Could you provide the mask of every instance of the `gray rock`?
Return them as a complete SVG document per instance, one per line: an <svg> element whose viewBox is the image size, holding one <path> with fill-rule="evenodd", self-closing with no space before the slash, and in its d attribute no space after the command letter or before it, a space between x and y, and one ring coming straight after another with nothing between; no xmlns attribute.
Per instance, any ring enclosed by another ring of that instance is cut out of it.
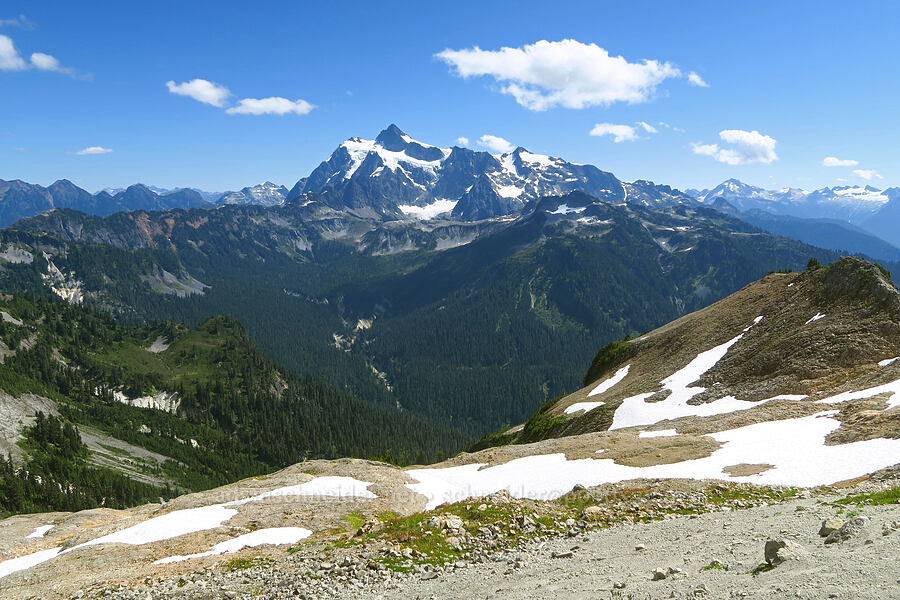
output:
<svg viewBox="0 0 900 600"><path fill-rule="evenodd" d="M851 539L860 535L867 527L869 523L869 517L859 516L853 518L837 530L828 535L825 540L825 544L840 543Z"/></svg>
<svg viewBox="0 0 900 600"><path fill-rule="evenodd" d="M772 566L776 566L790 560L796 559L807 554L805 550L796 542L784 538L780 538L767 541L764 548L764 553L765 561Z"/></svg>
<svg viewBox="0 0 900 600"><path fill-rule="evenodd" d="M582 514L582 518L586 521L593 521L599 519L602 513L602 509L598 506L588 506L583 510Z"/></svg>
<svg viewBox="0 0 900 600"><path fill-rule="evenodd" d="M836 517L832 517L823 521L818 534L822 537L826 537L835 531L839 530L844 524L844 521L841 519Z"/></svg>

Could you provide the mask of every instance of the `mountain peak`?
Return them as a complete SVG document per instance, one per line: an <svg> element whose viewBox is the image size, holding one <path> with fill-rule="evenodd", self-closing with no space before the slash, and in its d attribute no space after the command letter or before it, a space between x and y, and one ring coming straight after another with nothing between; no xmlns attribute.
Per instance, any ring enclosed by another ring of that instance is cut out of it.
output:
<svg viewBox="0 0 900 600"><path fill-rule="evenodd" d="M399 152L405 149L411 140L401 129L394 124L392 124L379 133L375 140L375 142L387 150Z"/></svg>

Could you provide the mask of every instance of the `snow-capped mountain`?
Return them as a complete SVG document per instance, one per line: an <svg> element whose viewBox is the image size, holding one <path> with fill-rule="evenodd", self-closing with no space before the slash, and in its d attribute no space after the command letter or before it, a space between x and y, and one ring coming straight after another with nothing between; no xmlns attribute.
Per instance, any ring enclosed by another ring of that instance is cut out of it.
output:
<svg viewBox="0 0 900 600"><path fill-rule="evenodd" d="M859 224L878 212L891 201L894 190L880 190L871 186L842 186L811 191L793 188L770 190L750 185L735 179L730 179L710 190L687 190L691 195L704 204L711 204L718 198L724 199L740 211L759 209L774 213L806 218L832 218Z"/></svg>
<svg viewBox="0 0 900 600"><path fill-rule="evenodd" d="M593 166L572 163L559 158L533 153L521 147L506 153L492 154L459 147L443 148L414 140L392 124L373 140L352 137L343 143L305 179L300 180L287 197L289 201L308 193L325 193L330 205L364 217L427 218L446 216L461 220L476 220L511 214L521 209L528 202L547 195L562 195L576 190L585 192L605 201L626 201L651 205L693 202L690 197L666 186L657 186L649 182L622 183L616 177Z"/></svg>
<svg viewBox="0 0 900 600"><path fill-rule="evenodd" d="M237 192L227 192L218 199L217 203L221 205L228 204L236 204L241 205L254 204L266 206L273 206L283 204L288 194L288 190L285 186L266 181L266 182L253 186L246 187Z"/></svg>

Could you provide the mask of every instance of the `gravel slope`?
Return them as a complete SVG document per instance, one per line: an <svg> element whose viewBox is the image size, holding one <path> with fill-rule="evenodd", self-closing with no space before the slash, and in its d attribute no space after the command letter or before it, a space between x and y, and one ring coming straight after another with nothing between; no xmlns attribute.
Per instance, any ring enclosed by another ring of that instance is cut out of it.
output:
<svg viewBox="0 0 900 600"><path fill-rule="evenodd" d="M816 500L800 500L760 508L680 518L595 531L584 536L555 540L504 556L501 562L474 565L427 580L411 579L397 585L382 586L345 596L363 599L394 598L500 599L577 598L591 599L615 597L614 583L625 584L621 597L652 598L900 598L900 531L882 535L882 529L900 518L900 505L867 507L862 511L872 520L861 536L839 544L826 545L818 533L822 520L835 515L834 507L819 505ZM767 572L752 576L749 571L764 562L763 544L769 538L785 538L798 542L810 556L788 561ZM673 567L683 572L653 582L653 570ZM552 558L553 554L575 549L571 558ZM701 570L715 560L729 568Z"/></svg>
<svg viewBox="0 0 900 600"><path fill-rule="evenodd" d="M840 493L800 494L804 497L748 509L713 512L639 524L584 530L575 535L530 542L516 549L478 554L474 560L436 568L425 565L405 574L382 571L374 578L339 575L331 566L357 564L357 557L344 554L342 559L318 551L308 556L297 555L235 571L204 567L190 574L117 589L91 587L73 598L100 596L124 600L174 600L326 598L371 600L398 599L592 599L733 598L900 599L900 504L840 507L832 502L846 495L847 489ZM819 534L823 521L837 516L850 521L852 510L865 517L868 523L847 541L829 544ZM775 567L754 575L750 572L766 562L764 551L767 540L784 539L795 545L794 555ZM896 478L885 481L868 481L851 492L869 492L896 486Z"/></svg>

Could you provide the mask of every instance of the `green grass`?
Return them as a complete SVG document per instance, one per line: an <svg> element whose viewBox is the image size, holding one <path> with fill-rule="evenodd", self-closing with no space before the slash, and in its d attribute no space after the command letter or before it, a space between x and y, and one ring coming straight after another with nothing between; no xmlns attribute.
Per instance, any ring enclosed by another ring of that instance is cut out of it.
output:
<svg viewBox="0 0 900 600"><path fill-rule="evenodd" d="M700 571L720 570L727 571L728 567L722 563L717 560L713 560L707 565L701 567Z"/></svg>
<svg viewBox="0 0 900 600"><path fill-rule="evenodd" d="M222 567L223 571L231 572L248 569L261 563L261 559L241 557L232 559L223 564Z"/></svg>
<svg viewBox="0 0 900 600"><path fill-rule="evenodd" d="M776 567L766 562L765 562L758 565L751 570L749 574L755 575L772 570Z"/></svg>
<svg viewBox="0 0 900 600"><path fill-rule="evenodd" d="M350 524L351 528L355 529L359 529L365 524L366 520L365 516L358 510L354 510L349 512L348 514L343 517L345 521Z"/></svg>
<svg viewBox="0 0 900 600"><path fill-rule="evenodd" d="M900 503L900 485L887 490L872 493L850 496L836 501L837 504L849 505L850 504L862 505L866 504L875 505L895 504Z"/></svg>

